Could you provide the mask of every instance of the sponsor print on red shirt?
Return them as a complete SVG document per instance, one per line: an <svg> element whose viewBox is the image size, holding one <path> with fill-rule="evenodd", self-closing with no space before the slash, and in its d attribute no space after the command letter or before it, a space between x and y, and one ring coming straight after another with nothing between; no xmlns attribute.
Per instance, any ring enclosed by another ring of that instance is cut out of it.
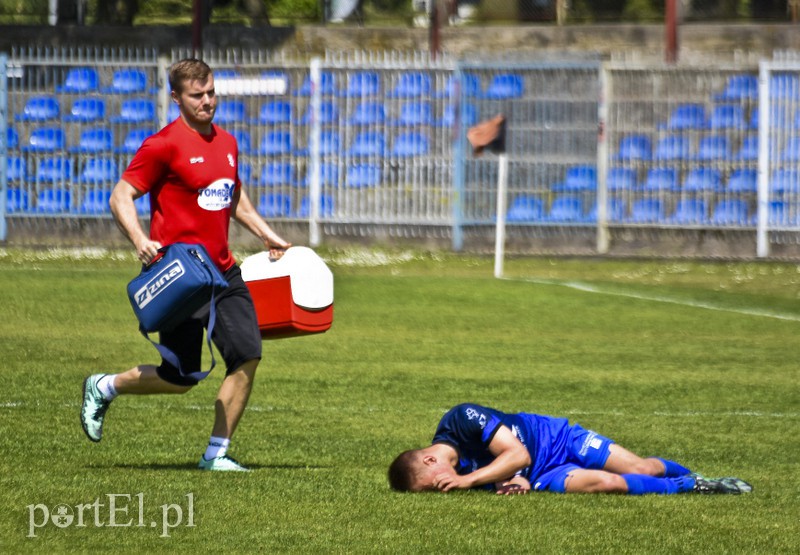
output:
<svg viewBox="0 0 800 555"><path fill-rule="evenodd" d="M123 174L122 179L141 191L150 193L151 215L150 237L164 246L178 242L203 244L221 271L229 269L234 262L228 243L231 204L235 190L241 186L238 176L238 151L235 137L213 124L210 135L202 135L187 126L179 117L154 135L146 139Z"/></svg>

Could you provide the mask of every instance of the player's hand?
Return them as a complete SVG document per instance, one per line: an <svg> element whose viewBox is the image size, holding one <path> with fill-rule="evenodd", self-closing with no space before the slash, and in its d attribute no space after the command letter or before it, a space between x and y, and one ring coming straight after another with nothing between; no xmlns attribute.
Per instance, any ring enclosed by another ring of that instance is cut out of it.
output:
<svg viewBox="0 0 800 555"><path fill-rule="evenodd" d="M291 243L284 243L281 245L269 245L269 256L271 260L276 261L283 257L287 249L291 247Z"/></svg>
<svg viewBox="0 0 800 555"><path fill-rule="evenodd" d="M454 489L468 489L471 487L471 483L463 476L453 473L443 473L436 476L433 481L433 484L436 489L442 492L447 492Z"/></svg>
<svg viewBox="0 0 800 555"><path fill-rule="evenodd" d="M144 265L150 264L155 257L159 254L158 251L162 246L159 242L150 240L149 239L142 242L136 246L137 253L137 257Z"/></svg>
<svg viewBox="0 0 800 555"><path fill-rule="evenodd" d="M501 495L524 495L530 491L522 486L523 485L512 483L508 483L497 488L496 494Z"/></svg>

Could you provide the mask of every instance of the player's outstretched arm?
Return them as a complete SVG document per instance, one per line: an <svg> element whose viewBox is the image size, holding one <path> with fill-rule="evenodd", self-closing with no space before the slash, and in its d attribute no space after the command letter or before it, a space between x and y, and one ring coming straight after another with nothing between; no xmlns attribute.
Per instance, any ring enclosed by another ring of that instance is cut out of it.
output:
<svg viewBox="0 0 800 555"><path fill-rule="evenodd" d="M111 210L117 225L123 233L135 247L138 259L144 264L148 264L158 254L158 250L162 245L156 241L152 241L145 232L139 220L134 201L144 194L124 180L120 180L113 189L109 202Z"/></svg>

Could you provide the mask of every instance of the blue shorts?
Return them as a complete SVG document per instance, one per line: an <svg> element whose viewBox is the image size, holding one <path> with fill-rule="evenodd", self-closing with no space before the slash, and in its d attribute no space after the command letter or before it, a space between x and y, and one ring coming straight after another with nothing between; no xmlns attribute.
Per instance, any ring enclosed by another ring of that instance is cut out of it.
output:
<svg viewBox="0 0 800 555"><path fill-rule="evenodd" d="M566 479L569 473L576 469L603 469L610 454L610 446L614 441L576 424L564 429L550 457L553 463L545 468L533 482L532 489L539 491L547 491L559 493L564 493Z"/></svg>

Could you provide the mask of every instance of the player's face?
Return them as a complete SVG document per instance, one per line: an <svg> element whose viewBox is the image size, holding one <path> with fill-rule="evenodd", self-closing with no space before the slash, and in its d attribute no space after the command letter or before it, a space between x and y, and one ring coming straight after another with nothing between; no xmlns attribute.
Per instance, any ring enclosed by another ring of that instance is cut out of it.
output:
<svg viewBox="0 0 800 555"><path fill-rule="evenodd" d="M184 81L180 94L173 90L172 97L178 104L182 117L192 127L201 130L207 129L213 119L217 103L215 92L213 74L203 81L198 80Z"/></svg>

